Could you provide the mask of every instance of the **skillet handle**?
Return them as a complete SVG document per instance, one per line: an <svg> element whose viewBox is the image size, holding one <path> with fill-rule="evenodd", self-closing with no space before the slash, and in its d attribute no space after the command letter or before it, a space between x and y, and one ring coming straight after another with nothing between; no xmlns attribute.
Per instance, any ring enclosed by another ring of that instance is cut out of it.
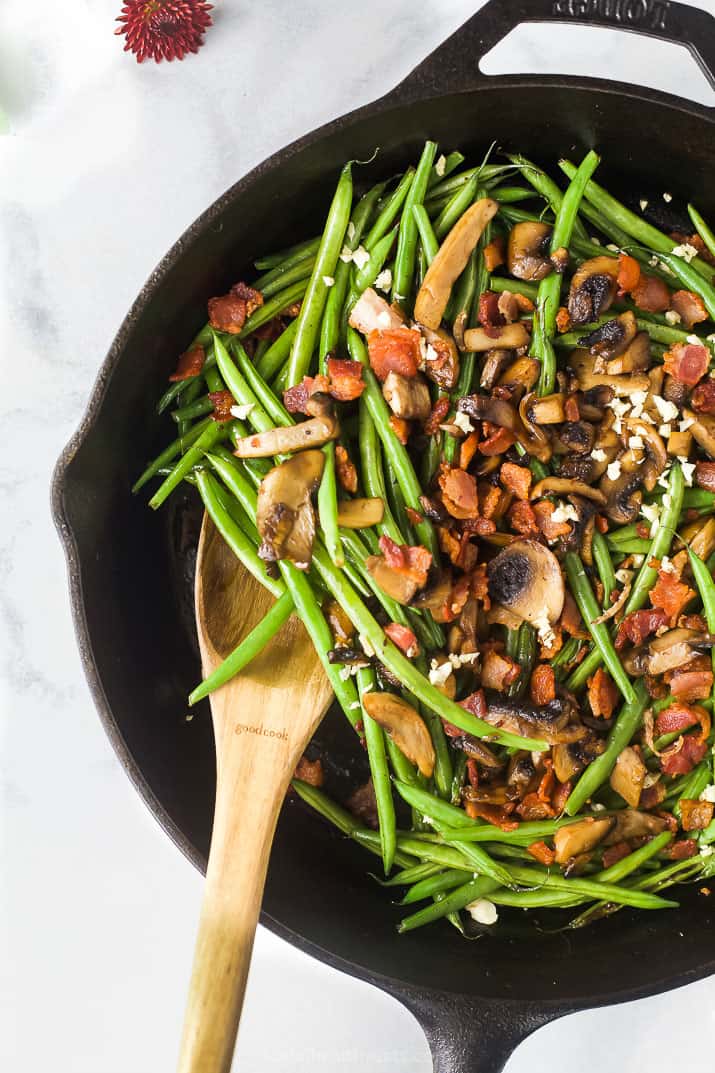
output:
<svg viewBox="0 0 715 1073"><path fill-rule="evenodd" d="M479 65L484 56L514 29L524 23L572 23L624 30L686 46L715 90L715 16L705 10L671 0L534 0L488 0L482 8L410 73L390 95L405 101L474 89L490 78L480 71Z"/></svg>
<svg viewBox="0 0 715 1073"><path fill-rule="evenodd" d="M415 1016L426 1034L432 1056L434 1073L500 1073L519 1044L540 1027L572 1011L568 1008L551 1006L547 1008L524 1002L495 1002L471 1001L465 997L442 993L439 997L401 993L396 996Z"/></svg>

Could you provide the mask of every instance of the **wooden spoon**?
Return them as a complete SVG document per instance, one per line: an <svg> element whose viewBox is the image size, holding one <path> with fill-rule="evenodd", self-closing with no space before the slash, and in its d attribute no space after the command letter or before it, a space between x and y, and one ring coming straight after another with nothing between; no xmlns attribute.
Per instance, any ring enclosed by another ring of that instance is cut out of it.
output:
<svg viewBox="0 0 715 1073"><path fill-rule="evenodd" d="M298 761L332 699L332 689L304 627L293 614L262 653L240 675L210 696L217 760L217 788L211 845L178 1067L179 1073L228 1073L231 1064L273 836L281 804ZM208 675L266 613L274 598L242 567L205 514L198 547L195 589L196 620L204 675Z"/></svg>

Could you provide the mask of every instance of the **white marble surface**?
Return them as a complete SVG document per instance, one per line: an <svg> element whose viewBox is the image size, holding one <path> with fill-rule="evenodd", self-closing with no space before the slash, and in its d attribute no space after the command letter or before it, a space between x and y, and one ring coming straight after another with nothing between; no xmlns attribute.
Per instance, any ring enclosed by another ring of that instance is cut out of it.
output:
<svg viewBox="0 0 715 1073"><path fill-rule="evenodd" d="M479 6L472 0L366 0L350 5L322 0L221 2L204 50L182 64L138 67L111 32L121 0L2 0L0 7L0 106L7 114L12 134L0 139L0 332L2 363L0 486L1 773L0 958L0 1067L18 1073L168 1073L172 1071L201 888L199 877L164 836L137 798L103 736L82 675L70 623L63 558L48 514L48 484L54 459L79 420L98 366L120 320L150 270L184 227L237 177L293 137L386 90ZM414 1019L394 1002L363 984L336 974L261 930L257 940L238 1053L243 1072L382 1069L425 1073L430 1067L426 1043ZM629 1006L572 1016L533 1035L509 1062L508 1073L564 1068L605 1073L626 1068L703 1073L712 1067L715 979ZM713 95L693 62L678 49L611 32L568 27L523 29L489 58L488 71L547 70L621 77L713 104ZM693 1034L676 1031L684 1019L700 1027Z"/></svg>

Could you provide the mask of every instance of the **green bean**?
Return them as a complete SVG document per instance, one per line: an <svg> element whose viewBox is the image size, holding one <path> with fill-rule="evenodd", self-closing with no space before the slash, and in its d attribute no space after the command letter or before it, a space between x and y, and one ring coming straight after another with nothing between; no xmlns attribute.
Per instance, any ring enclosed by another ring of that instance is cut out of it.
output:
<svg viewBox="0 0 715 1073"><path fill-rule="evenodd" d="M609 733L605 751L587 766L574 787L565 805L566 815L574 816L579 812L587 801L609 777L621 752L629 743L640 725L643 713L649 701L649 697L643 680L639 679L635 684L633 700L623 705Z"/></svg>
<svg viewBox="0 0 715 1073"><path fill-rule="evenodd" d="M498 293L506 292L521 294L535 302L538 297L538 289L537 285L524 281L495 276L492 275L489 280L489 289Z"/></svg>
<svg viewBox="0 0 715 1073"><path fill-rule="evenodd" d="M702 299L711 320L715 318L715 287L708 281L713 275L713 269L710 267L710 274L707 279L693 266L694 262L690 263L675 253L669 254L660 253L659 257L660 261L667 266L685 288L698 294Z"/></svg>
<svg viewBox="0 0 715 1073"><path fill-rule="evenodd" d="M450 913L458 911L464 908L472 902L490 894L501 885L486 876L481 876L459 887L440 901L432 904L404 918L398 926L398 932L402 934L442 918Z"/></svg>
<svg viewBox="0 0 715 1073"><path fill-rule="evenodd" d="M303 280L286 288L271 298L251 314L238 334L239 339L244 339L250 335L258 328L272 320L279 314L298 301L302 300L306 292L306 281Z"/></svg>
<svg viewBox="0 0 715 1073"><path fill-rule="evenodd" d="M343 567L345 563L338 524L337 507L337 483L335 461L335 444L331 442L322 447L325 461L317 498L318 514L327 550L334 564L338 567Z"/></svg>
<svg viewBox="0 0 715 1073"><path fill-rule="evenodd" d="M320 243L320 237L303 241L274 254L265 256L254 261L254 265L259 271L280 268L286 265L290 266L307 257L313 256L317 253ZM254 286L258 287L259 280L255 280Z"/></svg>
<svg viewBox="0 0 715 1073"><path fill-rule="evenodd" d="M632 683L615 650L608 628L605 623L596 621L601 613L580 557L576 553L570 552L565 555L564 564L569 582L569 586L586 625L601 656L614 681L627 702L635 700Z"/></svg>
<svg viewBox="0 0 715 1073"><path fill-rule="evenodd" d="M132 487L132 493L136 493L155 475L169 463L179 454L192 446L208 428L217 424L209 417L208 417L195 425L184 435L177 438L162 451L146 468Z"/></svg>
<svg viewBox="0 0 715 1073"><path fill-rule="evenodd" d="M458 151L454 151L445 157L441 156L432 167L428 184L428 189L442 181L456 170L465 159L462 153Z"/></svg>
<svg viewBox="0 0 715 1073"><path fill-rule="evenodd" d="M460 868L454 868L442 871L435 875L416 881L405 894L399 904L403 906L413 904L431 897L435 894L455 888L473 877L473 872Z"/></svg>
<svg viewBox="0 0 715 1073"><path fill-rule="evenodd" d="M440 843L425 841L412 835L398 834L398 845L404 852L418 856L433 863L450 868L462 868L472 871L464 855L454 848Z"/></svg>
<svg viewBox="0 0 715 1073"><path fill-rule="evenodd" d="M435 876L441 873L442 870L440 866L431 862L421 861L419 863L408 868L403 869L389 878L381 879L376 876L371 877L376 880L381 887L407 886Z"/></svg>
<svg viewBox="0 0 715 1073"><path fill-rule="evenodd" d="M419 204L412 207L413 214L427 263L427 265L431 264L437 254L439 247L439 242L434 232L428 215L423 205Z"/></svg>
<svg viewBox="0 0 715 1073"><path fill-rule="evenodd" d="M450 803L457 806L460 802L466 773L467 761L467 754L460 750L458 753L453 765L453 775L451 795L449 799Z"/></svg>
<svg viewBox="0 0 715 1073"><path fill-rule="evenodd" d="M512 881L510 871L507 867L492 859L485 849L480 845L465 841L455 840L452 844L466 859L473 867L474 871L483 876L487 876L503 886L512 886Z"/></svg>
<svg viewBox="0 0 715 1073"><path fill-rule="evenodd" d="M681 800L697 800L711 781L711 765L710 760L704 760L693 769L686 777L678 792L677 797L671 809L676 818L681 822ZM664 801L664 806L668 807L665 802L669 803L670 793Z"/></svg>
<svg viewBox="0 0 715 1073"><path fill-rule="evenodd" d="M199 374L181 381L172 382L161 397L156 407L156 412L159 416L168 409L176 399L187 391L193 386L200 383L203 378L202 374Z"/></svg>
<svg viewBox="0 0 715 1073"><path fill-rule="evenodd" d="M592 549L594 562L603 588L603 595L602 606L604 610L611 606L611 596L618 586L608 545L604 536L596 530L593 535Z"/></svg>
<svg viewBox="0 0 715 1073"><path fill-rule="evenodd" d="M518 698L522 697L528 685L536 657L536 635L533 627L527 622L523 622L519 628L516 655L516 661L521 668L519 676L513 684L508 689L509 696Z"/></svg>
<svg viewBox="0 0 715 1073"><path fill-rule="evenodd" d="M700 236L711 255L715 256L715 234L700 214L692 204L688 204L688 212L697 232Z"/></svg>
<svg viewBox="0 0 715 1073"><path fill-rule="evenodd" d="M389 507L383 472L379 438L375 424L369 411L363 394L359 401L359 431L358 438L361 463L361 473L363 485L367 496L381 499L384 505L383 521L377 527L381 535L386 535L399 544L404 544L405 540L396 523Z"/></svg>
<svg viewBox="0 0 715 1073"><path fill-rule="evenodd" d="M256 394L248 384L245 378L232 359L221 338L214 334L214 347L218 366L229 390L238 405L251 405L249 417L251 423L257 432L268 431L274 427L275 423L261 405Z"/></svg>
<svg viewBox="0 0 715 1073"><path fill-rule="evenodd" d="M595 881L607 883L619 882L636 871L648 860L660 852L672 841L673 835L668 831L664 831L646 844L615 863L611 866L599 872L593 877Z"/></svg>
<svg viewBox="0 0 715 1073"><path fill-rule="evenodd" d="M506 906L520 909L543 908L567 908L582 904L586 899L581 895L572 895L561 890L546 890L542 888L535 890L510 890L503 888L494 892L489 896L495 905Z"/></svg>
<svg viewBox="0 0 715 1073"><path fill-rule="evenodd" d="M523 176L532 186L549 204L555 215L561 211L564 194L555 182L541 169L521 154L507 154L508 158L519 170ZM574 234L585 239L587 236L584 228L577 216L574 222L573 228ZM566 247L569 243L561 243Z"/></svg>
<svg viewBox="0 0 715 1073"><path fill-rule="evenodd" d="M651 559L662 560L663 556L669 553L681 511L684 489L684 479L680 463L675 459L670 470L668 488L663 498L663 506L658 527L650 548L635 580L625 607L625 616L641 608L657 579L657 570L649 565Z"/></svg>
<svg viewBox="0 0 715 1073"><path fill-rule="evenodd" d="M393 247L398 230L397 225L373 246L369 259L363 268L356 272L353 284L353 291L356 298L374 284L382 270Z"/></svg>
<svg viewBox="0 0 715 1073"><path fill-rule="evenodd" d="M478 178L475 176L457 191L446 205L434 223L434 234L439 241L443 240L475 199L478 187Z"/></svg>
<svg viewBox="0 0 715 1073"><path fill-rule="evenodd" d="M535 821L523 821L514 831L504 831L492 824L472 821L462 812L469 825L451 826L440 823L440 832L443 838L449 841L457 840L471 842L492 842L510 846L526 847L537 841L552 837L554 833L562 827L578 821L581 817L574 818L565 816L553 820Z"/></svg>
<svg viewBox="0 0 715 1073"><path fill-rule="evenodd" d="M362 705L362 716L366 745L376 802L383 862L385 875L389 874L392 868L396 846L396 829L395 812L387 761L384 730L371 718ZM375 671L371 668L359 668L357 675L358 691L361 701L365 693L374 690L376 683Z"/></svg>
<svg viewBox="0 0 715 1073"><path fill-rule="evenodd" d="M296 385L308 371L320 326L320 322L327 299L328 285L325 280L334 276L349 220L352 192L351 163L343 167L329 211L319 249L298 318L298 325L288 365L288 387Z"/></svg>
<svg viewBox="0 0 715 1073"><path fill-rule="evenodd" d="M651 909L677 907L677 903L671 902L656 896L613 884L579 877L567 878L527 866L510 865L508 869L512 880L529 887L544 887L567 892L576 896L581 896L633 906L638 908Z"/></svg>
<svg viewBox="0 0 715 1073"><path fill-rule="evenodd" d="M577 638L571 637L556 654L550 661L552 668L556 671L558 676L558 672L569 665L575 659L579 652L581 647L581 641Z"/></svg>
<svg viewBox="0 0 715 1073"><path fill-rule="evenodd" d="M259 655L291 615L293 608L292 598L288 592L284 592L256 626L206 679L189 694L188 703L192 706L230 680Z"/></svg>
<svg viewBox="0 0 715 1073"><path fill-rule="evenodd" d="M496 187L491 190L489 195L502 204L511 204L526 200L533 199L535 195L533 191L525 187L504 185Z"/></svg>
<svg viewBox="0 0 715 1073"><path fill-rule="evenodd" d="M159 508L189 472L201 459L205 451L210 449L216 443L227 435L227 429L225 424L209 420L210 424L206 426L198 437L185 453L169 475L165 479L149 501L149 506L155 510Z"/></svg>
<svg viewBox="0 0 715 1073"><path fill-rule="evenodd" d="M295 424L295 420L258 372L248 357L240 341L234 338L231 342L231 349L246 383L274 424L281 426L289 426Z"/></svg>
<svg viewBox="0 0 715 1073"><path fill-rule="evenodd" d="M691 568L703 606L704 615L706 619L708 630L711 634L715 634L715 583L711 572L703 561L688 547ZM714 685L713 690L713 699L715 699L715 648L711 652Z"/></svg>
<svg viewBox="0 0 715 1073"><path fill-rule="evenodd" d="M417 224L412 209L423 202L436 150L436 144L427 140L404 203L399 232L392 291L392 298L397 304L408 303L411 295L415 264L417 240Z"/></svg>
<svg viewBox="0 0 715 1073"><path fill-rule="evenodd" d="M461 839L461 827L476 828L477 824L461 809L456 807L413 785L399 780L395 782L395 789L406 802L428 818L429 822L442 827L448 827L452 829L460 829Z"/></svg>
<svg viewBox="0 0 715 1073"><path fill-rule="evenodd" d="M371 253L375 247L391 229L401 210L414 179L415 169L411 166L403 175L398 185L379 210L378 215L370 230L366 236L363 244L365 249Z"/></svg>
<svg viewBox="0 0 715 1073"><path fill-rule="evenodd" d="M267 382L274 378L288 359L297 328L297 320L294 319L264 353L259 360L255 362L255 367L258 374Z"/></svg>
<svg viewBox="0 0 715 1073"><path fill-rule="evenodd" d="M274 297L287 287L304 282L310 277L314 266L314 258L307 258L292 266L276 272L273 278L264 283L259 289L263 296L264 300Z"/></svg>
<svg viewBox="0 0 715 1073"><path fill-rule="evenodd" d="M192 421L196 418L213 412L214 408L213 402L206 396L187 403L172 412L172 419L178 424L184 421Z"/></svg>

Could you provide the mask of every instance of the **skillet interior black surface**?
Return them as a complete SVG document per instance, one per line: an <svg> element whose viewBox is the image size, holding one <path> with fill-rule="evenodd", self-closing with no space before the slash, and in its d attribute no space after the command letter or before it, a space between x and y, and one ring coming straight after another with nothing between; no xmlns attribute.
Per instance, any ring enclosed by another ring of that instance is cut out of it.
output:
<svg viewBox="0 0 715 1073"><path fill-rule="evenodd" d="M693 196L704 213L715 216L715 127L696 106L624 86L584 81L470 77L479 88L421 101L427 78L419 75L396 93L287 148L236 185L187 232L151 278L122 327L101 375L86 423L60 463L54 491L55 514L68 549L75 611L87 672L108 731L132 778L172 837L198 866L203 866L209 842L214 786L213 744L207 708L186 723L185 696L200 674L192 623L191 578L197 514L188 496L154 516L128 489L148 458L167 440L168 422L157 422L153 406L179 353L205 318L206 299L247 274L252 256L315 233L344 159L368 159L379 146L378 159L357 173L366 182L387 176L414 160L425 137L479 160L493 140L552 166L561 154L578 158L593 145L604 157L598 179L618 189L659 186L677 196ZM504 1002L517 1019L522 1002L526 1027L515 1036L563 1011L658 991L715 971L715 913L693 887L682 892L682 909L656 914L621 912L607 922L572 934L554 934L518 919L471 947L445 924L398 938L394 925L400 913L368 875L373 859L337 835L294 800L284 808L273 851L264 903L264 922L318 956L394 991L430 1020L428 991ZM338 796L363 772L364 761L341 717L331 712L318 736L332 758L330 776Z"/></svg>

